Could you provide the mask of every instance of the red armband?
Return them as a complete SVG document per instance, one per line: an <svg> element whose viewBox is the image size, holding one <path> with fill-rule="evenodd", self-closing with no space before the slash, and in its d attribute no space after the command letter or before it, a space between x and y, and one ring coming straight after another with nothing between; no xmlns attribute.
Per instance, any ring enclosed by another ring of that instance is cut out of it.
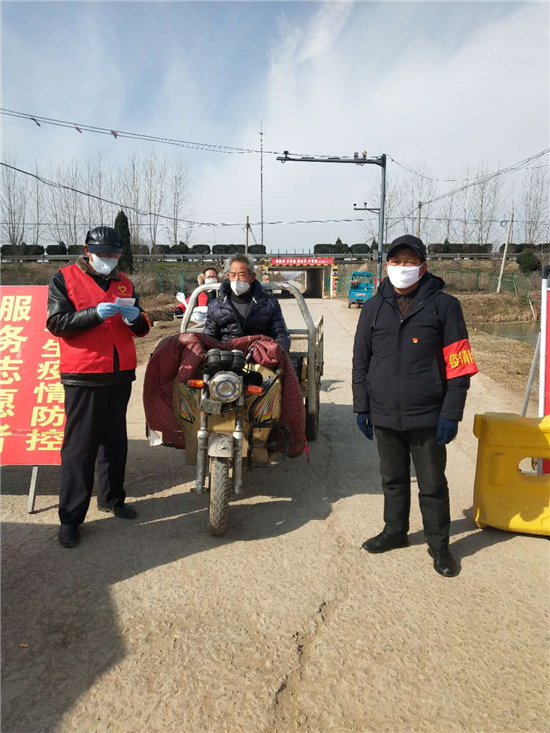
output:
<svg viewBox="0 0 550 733"><path fill-rule="evenodd" d="M446 375L447 379L452 379L460 376L473 375L479 371L473 357L470 344L468 339L464 339L451 344L444 348L443 353L446 365Z"/></svg>

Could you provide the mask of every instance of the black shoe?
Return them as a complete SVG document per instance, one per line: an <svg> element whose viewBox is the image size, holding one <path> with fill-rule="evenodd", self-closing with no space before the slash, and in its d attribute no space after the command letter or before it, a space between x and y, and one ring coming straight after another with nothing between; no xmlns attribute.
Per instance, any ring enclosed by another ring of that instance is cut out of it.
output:
<svg viewBox="0 0 550 733"><path fill-rule="evenodd" d="M390 550L409 546L409 541L407 536L395 536L389 535L384 532L366 541L362 544L362 548L371 553L382 553Z"/></svg>
<svg viewBox="0 0 550 733"><path fill-rule="evenodd" d="M112 507L106 507L98 505L98 510L102 512L114 514L115 517L123 519L135 519L137 516L137 512L129 505L125 503L121 505Z"/></svg>
<svg viewBox="0 0 550 733"><path fill-rule="evenodd" d="M434 569L441 575L445 577L452 577L458 574L458 564L451 554L448 547L438 549L428 548L429 555L434 559Z"/></svg>
<svg viewBox="0 0 550 733"><path fill-rule="evenodd" d="M78 543L80 538L79 533L79 525L69 524L62 524L59 531L58 536L59 541L62 546L66 548L71 548L75 547Z"/></svg>

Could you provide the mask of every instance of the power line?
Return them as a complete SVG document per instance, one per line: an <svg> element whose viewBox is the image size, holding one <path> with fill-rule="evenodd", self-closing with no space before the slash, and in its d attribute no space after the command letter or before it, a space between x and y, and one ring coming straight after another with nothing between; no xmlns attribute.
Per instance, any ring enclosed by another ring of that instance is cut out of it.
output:
<svg viewBox="0 0 550 733"><path fill-rule="evenodd" d="M103 127L31 114L0 107L0 113L5 116L32 121L40 128L42 124L75 130L81 134L85 132L110 136L116 139L120 138L165 144L191 149L224 154L263 154L279 156L284 154L280 151L266 150L197 142L141 133L137 133L119 130L113 127ZM298 153L297 155L311 155L304 153ZM318 156L327 158L335 156Z"/></svg>
<svg viewBox="0 0 550 733"><path fill-rule="evenodd" d="M17 172L26 175L35 179L44 185L54 188L69 191L123 209L130 210L141 216L148 216L166 220L172 222L177 221L195 226L216 227L238 227L242 228L245 225L241 222L201 222L192 220L173 217L150 211L142 211L133 206L108 199L102 197L80 189L43 178L37 174L29 172L4 162L0 160L0 165ZM278 221L264 222L264 224L273 225L316 224L332 223L361 222L365 220L363 218L345 219L306 220L286 221ZM254 226L260 226L262 222L253 222Z"/></svg>
<svg viewBox="0 0 550 733"><path fill-rule="evenodd" d="M444 199L448 197L464 191L473 186L480 185L488 182L494 178L507 173L516 172L525 168L529 163L542 157L550 152L550 147L540 152L507 167L485 175L475 179L461 187L440 195L422 203L423 207ZM388 226L388 230L399 223L409 218L417 209L416 205L408 214L400 218L392 224Z"/></svg>
<svg viewBox="0 0 550 733"><path fill-rule="evenodd" d="M536 160L550 152L550 147L517 163L489 174L482 176L459 188L440 195L428 201L422 203L425 205L431 204L455 194L463 191L473 186L485 183L499 176L507 173L516 172L524 168L531 161Z"/></svg>
<svg viewBox="0 0 550 733"><path fill-rule="evenodd" d="M432 177L415 170L408 166L396 160L390 155L388 155L391 161L405 170L417 176L426 180L444 182L457 182L483 180L483 177L449 178L451 179ZM530 170L544 168L548 168L550 164L546 164L542 166L534 166L523 169ZM545 154L548 150L540 154Z"/></svg>
<svg viewBox="0 0 550 733"><path fill-rule="evenodd" d="M46 186L62 190L66 190L123 209L132 211L141 216L148 216L166 220L172 222L177 221L194 226L217 227L244 227L243 222L203 222L173 217L150 211L142 211L131 205L108 199L70 186L46 179L39 175L19 168L4 162L0 160L0 164L4 167L35 179ZM353 223L369 221L377 221L378 217L361 217L359 218L335 218L283 221L285 220L252 222L250 226L272 225L322 224ZM470 219L466 220L460 217L453 218L443 217L424 217L429 220L439 221L453 221L474 223L482 221L494 223L500 222L500 219ZM408 214L394 217L386 217L386 221L391 221L387 229L392 228L401 222L411 217L417 209L416 205ZM51 223L43 222L25 222L26 226L51 226ZM537 220L518 220L518 223L530 223ZM435 201L435 199L422 204L426 205ZM141 226L148 226L144 222Z"/></svg>
<svg viewBox="0 0 550 733"><path fill-rule="evenodd" d="M76 188L45 179L38 175L18 168L0 160L0 165L33 178L43 184L53 188L67 190L123 209L130 210L141 216L149 216L167 220L172 222L176 221L196 226L223 227L243 226L239 223L228 223L198 222L191 220L167 216L156 212L141 211L132 205L124 204L104 198L86 191L82 191Z"/></svg>
<svg viewBox="0 0 550 733"><path fill-rule="evenodd" d="M62 120L44 117L0 108L2 115L33 121L39 126L43 124L72 129L76 129L79 133L88 132L121 138L134 139L173 145L187 148L227 154L238 153L243 154L248 153L258 153L258 150L238 147L181 140L164 137L118 130ZM271 151L265 151L274 154L277 154Z"/></svg>

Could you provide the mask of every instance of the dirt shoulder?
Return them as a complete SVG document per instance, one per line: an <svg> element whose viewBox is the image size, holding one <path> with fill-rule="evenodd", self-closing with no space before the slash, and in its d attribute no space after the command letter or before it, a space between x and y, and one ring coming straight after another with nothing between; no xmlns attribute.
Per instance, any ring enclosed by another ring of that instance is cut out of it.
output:
<svg viewBox="0 0 550 733"><path fill-rule="evenodd" d="M489 377L512 392L522 396L525 391L535 349L529 344L513 339L508 339L489 335L476 330L470 327L470 340L475 360L481 373ZM536 383L532 393L532 399L537 399Z"/></svg>

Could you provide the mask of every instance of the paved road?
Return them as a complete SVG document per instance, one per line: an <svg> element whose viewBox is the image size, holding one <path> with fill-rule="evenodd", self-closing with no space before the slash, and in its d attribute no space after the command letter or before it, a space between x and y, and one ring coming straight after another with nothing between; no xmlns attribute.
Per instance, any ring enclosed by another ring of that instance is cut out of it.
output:
<svg viewBox="0 0 550 733"><path fill-rule="evenodd" d="M229 533L219 540L205 533L206 498L189 493L193 476L177 451L146 445L138 382L129 414L131 440L127 490L140 514L138 522L122 522L91 509L77 550L63 550L55 540L57 468L41 469L37 514L25 513L29 469L3 470L3 732L227 733L354 732L428 733L548 730L548 542L543 539L475 529L470 514L476 445L471 430L474 410L518 410L520 401L480 374L473 382L467 416L449 457L453 546L463 565L459 578L445 580L434 573L424 544L418 507L412 507L411 547L373 558L360 549L361 542L381 529L382 503L375 448L357 431L351 411L350 374L351 347L358 313L339 301L311 302L314 315L323 313L326 325L326 364L322 396L321 438L312 447L309 467L303 458L252 474L242 499L232 502ZM294 305L283 303L290 324L297 322Z"/></svg>

